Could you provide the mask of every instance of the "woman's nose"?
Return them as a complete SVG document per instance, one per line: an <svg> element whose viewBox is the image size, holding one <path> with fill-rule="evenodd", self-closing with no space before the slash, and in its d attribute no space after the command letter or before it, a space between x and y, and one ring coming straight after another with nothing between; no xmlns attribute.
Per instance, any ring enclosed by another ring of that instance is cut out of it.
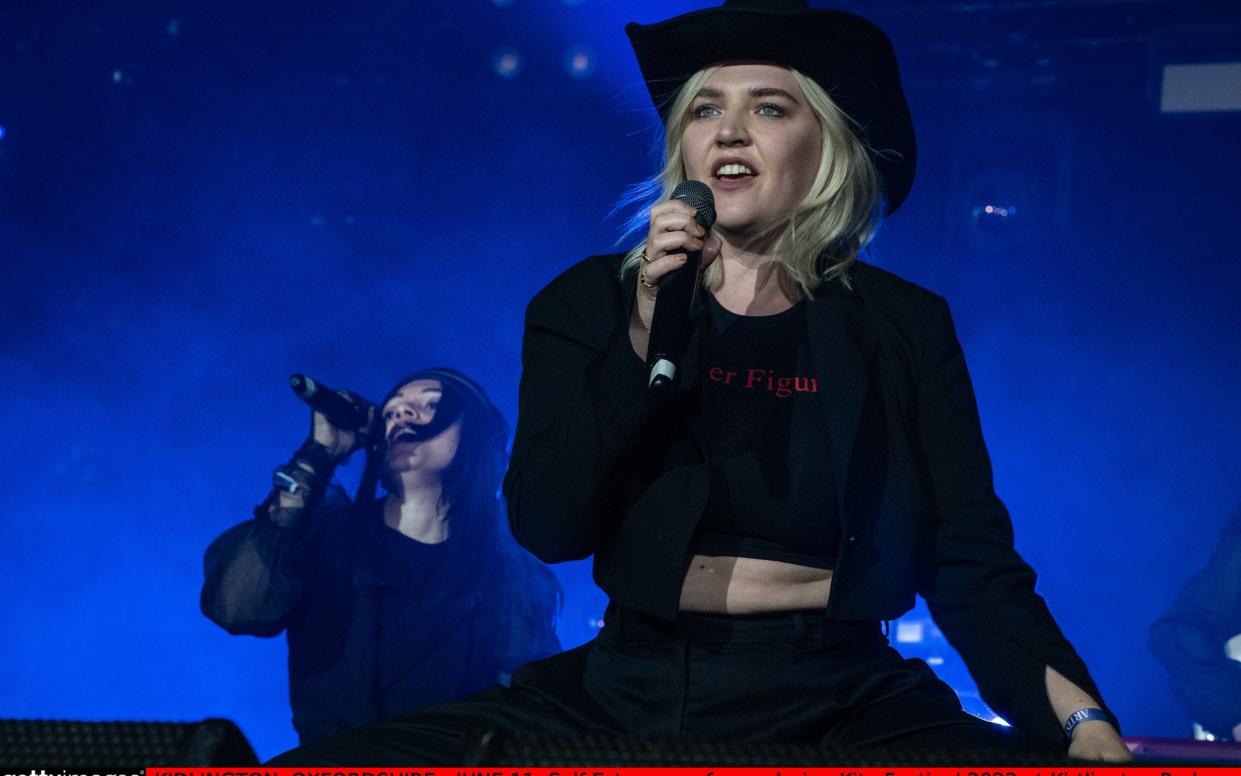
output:
<svg viewBox="0 0 1241 776"><path fill-rule="evenodd" d="M426 422L423 414L419 408L411 406L401 406L395 410L394 419L398 421L411 419L417 424L422 424Z"/></svg>
<svg viewBox="0 0 1241 776"><path fill-rule="evenodd" d="M717 127L717 134L716 141L718 145L727 146L746 145L749 141L748 130L743 117L735 112L731 112L720 118Z"/></svg>

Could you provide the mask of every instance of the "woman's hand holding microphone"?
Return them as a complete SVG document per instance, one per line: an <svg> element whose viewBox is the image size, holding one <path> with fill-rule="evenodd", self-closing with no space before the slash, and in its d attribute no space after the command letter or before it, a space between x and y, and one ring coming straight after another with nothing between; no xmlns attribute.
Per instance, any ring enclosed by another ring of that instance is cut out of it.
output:
<svg viewBox="0 0 1241 776"><path fill-rule="evenodd" d="M366 408L367 423L364 428L341 428L333 424L326 415L318 411L312 411L311 430L310 438L325 450L335 464L347 459L352 453L368 444L372 441L370 437L375 427L376 407L358 394L344 390L335 391L356 406Z"/></svg>
<svg viewBox="0 0 1241 776"><path fill-rule="evenodd" d="M351 404L355 421L366 418L364 426L358 427L353 423L338 425L321 409L312 409L310 434L288 463L277 468L273 476L276 493L273 518L282 523L296 521L305 507L322 495L325 486L331 480L335 467L349 458L352 453L372 442L374 434L383 432L378 426L375 406L358 394L348 391L327 389Z"/></svg>
<svg viewBox="0 0 1241 776"><path fill-rule="evenodd" d="M642 266L639 270L636 299L629 325L630 340L636 354L646 361L651 324L660 280L686 264L689 252L701 252L700 272L720 255L721 240L713 233L709 234L696 220L697 210L683 201L674 199L652 206Z"/></svg>

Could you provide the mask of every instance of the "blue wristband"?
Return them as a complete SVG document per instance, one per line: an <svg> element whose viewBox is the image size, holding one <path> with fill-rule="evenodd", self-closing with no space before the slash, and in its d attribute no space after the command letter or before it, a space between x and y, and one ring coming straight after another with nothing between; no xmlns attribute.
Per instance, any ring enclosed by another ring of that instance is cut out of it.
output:
<svg viewBox="0 0 1241 776"><path fill-rule="evenodd" d="M1111 723L1111 718L1103 709L1091 707L1085 707L1074 712L1069 716L1064 725L1064 732L1067 738L1072 739L1073 732L1080 723L1090 720L1099 720Z"/></svg>

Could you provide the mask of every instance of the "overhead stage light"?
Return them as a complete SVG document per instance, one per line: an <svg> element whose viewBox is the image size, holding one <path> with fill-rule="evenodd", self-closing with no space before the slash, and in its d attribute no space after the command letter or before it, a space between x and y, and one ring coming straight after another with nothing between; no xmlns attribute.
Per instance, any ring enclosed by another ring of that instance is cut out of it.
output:
<svg viewBox="0 0 1241 776"><path fill-rule="evenodd" d="M596 65L596 58L593 51L588 47L579 45L569 49L566 53L564 59L566 70L571 76L581 79L587 78L594 73Z"/></svg>
<svg viewBox="0 0 1241 776"><path fill-rule="evenodd" d="M510 48L502 48L494 52L492 58L493 69L498 76L505 79L514 79L520 72L523 65L522 57L516 49Z"/></svg>
<svg viewBox="0 0 1241 776"><path fill-rule="evenodd" d="M1241 111L1241 61L1234 62L1163 64L1159 98L1160 112L1166 113Z"/></svg>
<svg viewBox="0 0 1241 776"><path fill-rule="evenodd" d="M1241 28L1233 26L1217 28L1194 28L1163 30L1154 36L1151 47L1151 96L1160 114L1188 114L1241 112Z"/></svg>

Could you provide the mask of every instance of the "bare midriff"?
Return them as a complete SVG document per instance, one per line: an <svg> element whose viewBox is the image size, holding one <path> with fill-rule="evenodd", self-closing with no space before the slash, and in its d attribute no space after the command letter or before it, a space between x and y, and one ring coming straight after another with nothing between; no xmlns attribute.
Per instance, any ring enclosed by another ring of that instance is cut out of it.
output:
<svg viewBox="0 0 1241 776"><path fill-rule="evenodd" d="M746 614L823 608L827 604L833 571L772 560L743 557L694 555L684 580L680 600L680 610L685 611L736 614Z"/></svg>

